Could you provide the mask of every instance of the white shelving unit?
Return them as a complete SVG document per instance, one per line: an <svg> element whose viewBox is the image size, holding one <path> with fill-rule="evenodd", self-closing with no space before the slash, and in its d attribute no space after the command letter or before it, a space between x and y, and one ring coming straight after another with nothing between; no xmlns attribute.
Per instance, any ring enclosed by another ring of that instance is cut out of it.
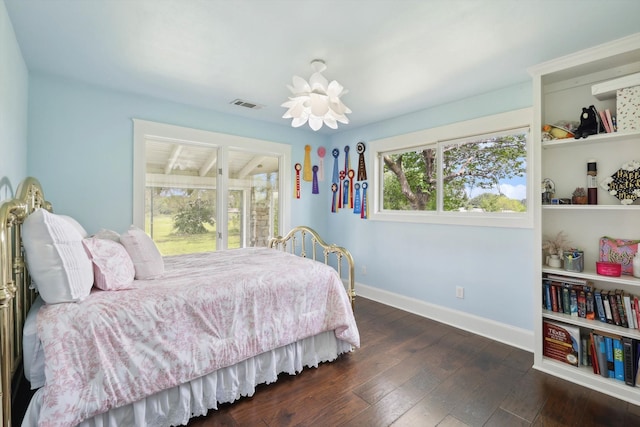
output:
<svg viewBox="0 0 640 427"><path fill-rule="evenodd" d="M609 108L613 114L616 108L616 98L599 99L592 94L592 86L615 79L640 72L640 33L538 65L530 70L533 80L534 106L534 172L537 194L541 195L543 179L548 178L555 182L555 198L570 198L575 187L587 187L587 160L596 159L599 182L611 175L629 160L640 160L640 132L590 135L585 139L569 139L542 141L542 126L564 120L578 121L583 107L595 106L599 111ZM610 290L621 289L630 294L640 295L640 279L629 276L609 277L596 274L595 267L599 252L599 239L603 236L640 239L640 200L626 207L602 188L598 188L598 205L542 205L540 195L534 206L534 226L536 231L535 272L534 306L536 323L535 329L534 368L640 406L640 387L632 387L621 381L594 374L591 367L575 367L543 356L543 318L579 327L586 331L592 330L629 337L640 340L640 331L580 318L542 309L542 274L549 273L590 280L596 288ZM543 265L542 240L555 236L560 231L564 231L573 246L584 251L584 272L576 273Z"/></svg>

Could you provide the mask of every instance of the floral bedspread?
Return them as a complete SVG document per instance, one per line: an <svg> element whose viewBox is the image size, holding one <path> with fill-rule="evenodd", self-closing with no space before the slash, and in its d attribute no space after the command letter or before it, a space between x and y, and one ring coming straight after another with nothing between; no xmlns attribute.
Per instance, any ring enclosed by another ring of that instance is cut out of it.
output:
<svg viewBox="0 0 640 427"><path fill-rule="evenodd" d="M334 269L317 262L272 249L250 248L165 258L165 273L161 279L134 281L134 289L117 291L94 290L84 302L49 305L39 311L37 323L44 350L46 383L43 389L43 403L38 423L43 426L73 426L87 418L236 363L255 355L325 331L334 330L338 338L359 348L359 334L346 292Z"/></svg>

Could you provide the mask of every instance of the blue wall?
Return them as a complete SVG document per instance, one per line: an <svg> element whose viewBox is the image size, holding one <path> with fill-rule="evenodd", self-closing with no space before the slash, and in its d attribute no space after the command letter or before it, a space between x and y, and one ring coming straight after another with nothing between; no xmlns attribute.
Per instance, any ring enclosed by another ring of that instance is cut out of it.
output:
<svg viewBox="0 0 640 427"><path fill-rule="evenodd" d="M102 228L124 231L132 222L133 118L159 122L223 133L257 138L292 145L292 161L302 163L305 143L316 147L327 143L327 137L299 129L293 129L283 122L282 126L261 123L238 117L128 93L118 92L49 75L32 73L30 78L29 107L28 173L41 181L47 197L57 212L72 215L81 222L90 233ZM323 200L317 197L312 198L310 184L305 182L303 189L308 196L292 202L292 225L307 224L323 232L326 219L320 206Z"/></svg>
<svg viewBox="0 0 640 427"><path fill-rule="evenodd" d="M531 307L534 271L532 256L534 233L533 229L484 227L386 222L363 220L345 210L328 216L329 240L338 242L351 250L358 266L356 270L357 282L415 299L529 330L533 330L533 311ZM496 91L381 122L374 125L344 131L332 138L332 146L340 148L346 145L354 146L358 141L369 141L532 106L532 88L530 82ZM455 286L465 287L465 299L455 297ZM366 266L366 275L361 268Z"/></svg>
<svg viewBox="0 0 640 427"><path fill-rule="evenodd" d="M28 90L28 72L14 33L4 2L0 2L0 201L12 197L20 181L25 177L27 168L27 112Z"/></svg>

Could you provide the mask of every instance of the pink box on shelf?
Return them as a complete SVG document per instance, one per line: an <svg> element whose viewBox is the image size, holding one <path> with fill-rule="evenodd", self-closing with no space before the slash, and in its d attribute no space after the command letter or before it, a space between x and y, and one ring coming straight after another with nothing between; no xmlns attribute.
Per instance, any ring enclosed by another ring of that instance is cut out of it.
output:
<svg viewBox="0 0 640 427"><path fill-rule="evenodd" d="M601 261L596 261L596 268L597 274L606 276L617 277L621 276L622 268L621 264L617 263Z"/></svg>

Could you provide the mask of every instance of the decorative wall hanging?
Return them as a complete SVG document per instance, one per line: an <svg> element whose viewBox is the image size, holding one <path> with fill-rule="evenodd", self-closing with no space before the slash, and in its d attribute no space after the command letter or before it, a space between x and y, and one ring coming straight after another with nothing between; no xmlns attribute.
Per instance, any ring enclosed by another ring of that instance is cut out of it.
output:
<svg viewBox="0 0 640 427"><path fill-rule="evenodd" d="M359 142L356 146L356 150L359 155L357 181L366 181L367 179L366 168L364 154L366 148L364 142Z"/></svg>
<svg viewBox="0 0 640 427"><path fill-rule="evenodd" d="M338 208L340 210L343 206L343 191L344 181L346 177L345 171L341 170L339 173L339 180L340 178L339 187Z"/></svg>
<svg viewBox="0 0 640 427"><path fill-rule="evenodd" d="M332 156L334 157L334 161L332 179L332 183L334 183L338 184L339 182L339 169L338 165L339 149L335 148L332 151Z"/></svg>
<svg viewBox="0 0 640 427"><path fill-rule="evenodd" d="M344 146L344 163L339 167L340 148L333 148L331 153L334 159L331 190L333 194L332 201L331 212L335 213L342 209L350 209L354 214L358 214L363 219L368 218L367 182L366 163L364 155L366 149L364 141L356 144L356 150L358 154L358 163L357 170L352 168L350 157L350 145ZM326 152L325 148L319 147L318 154L321 162Z"/></svg>
<svg viewBox="0 0 640 427"><path fill-rule="evenodd" d="M318 180L320 181L324 181L324 158L326 154L326 149L322 146L317 149L317 154L319 158L318 167Z"/></svg>
<svg viewBox="0 0 640 427"><path fill-rule="evenodd" d="M348 196L349 208L353 208L354 206L353 193L353 186L354 182L355 172L353 169L349 169L347 176L348 176L349 185L348 192Z"/></svg>
<svg viewBox="0 0 640 427"><path fill-rule="evenodd" d="M343 199L342 203L342 207L347 208L349 207L349 179L345 177L343 181L343 193L342 195Z"/></svg>
<svg viewBox="0 0 640 427"><path fill-rule="evenodd" d="M361 206L360 189L360 185L359 183L355 183L354 187L355 191L354 204L354 208L353 213L356 214L360 214L361 212Z"/></svg>
<svg viewBox="0 0 640 427"><path fill-rule="evenodd" d="M333 194L332 199L332 205L331 212L333 213L337 212L337 207L338 189L338 185L337 183L333 183L331 187L331 190Z"/></svg>
<svg viewBox="0 0 640 427"><path fill-rule="evenodd" d="M349 154L350 148L349 146L345 146L344 148L345 158L344 171L346 175L351 167L350 163L350 159Z"/></svg>
<svg viewBox="0 0 640 427"><path fill-rule="evenodd" d="M303 167L303 175L302 177L304 181L308 181L308 182L312 181L312 175L311 152L311 148L313 148L309 145L305 145L305 151Z"/></svg>
<svg viewBox="0 0 640 427"><path fill-rule="evenodd" d="M312 188L312 194L319 194L318 177L318 171L319 167L315 164L312 168L313 175Z"/></svg>
<svg viewBox="0 0 640 427"><path fill-rule="evenodd" d="M302 166L300 163L296 163L295 166L296 175L295 180L295 198L300 199L301 195L300 170L301 172Z"/></svg>
<svg viewBox="0 0 640 427"><path fill-rule="evenodd" d="M362 196L361 217L363 219L367 219L368 217L368 210L367 191L368 185L365 181L362 185L363 194Z"/></svg>
<svg viewBox="0 0 640 427"><path fill-rule="evenodd" d="M632 204L636 199L640 198L640 161L634 160L621 165L623 166L611 176L602 181L600 184L603 189L607 190L609 194L614 196L620 200L621 204L626 205Z"/></svg>

